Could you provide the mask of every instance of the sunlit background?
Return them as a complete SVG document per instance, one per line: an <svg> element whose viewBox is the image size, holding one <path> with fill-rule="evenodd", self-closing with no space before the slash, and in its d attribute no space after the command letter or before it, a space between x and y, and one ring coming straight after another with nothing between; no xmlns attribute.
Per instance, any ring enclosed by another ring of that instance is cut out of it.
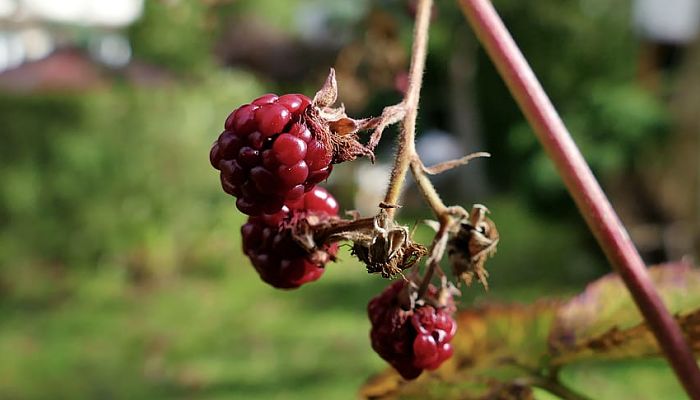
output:
<svg viewBox="0 0 700 400"><path fill-rule="evenodd" d="M261 282L241 252L239 229L245 218L220 189L218 176L208 163L208 151L230 110L266 92L298 92L313 96L331 66L337 69L341 99L352 117L378 116L384 106L399 102L406 84L414 2L407 0L0 0L0 399L172 399L352 399L362 381L386 365L370 349L365 304L387 284L379 276L368 276L346 250L320 281L289 292L274 290ZM545 87L649 264L696 257L700 240L699 152L700 116L700 3L695 0L493 0ZM462 307L490 302L525 302L577 293L591 280L610 270L555 172L453 1L437 1L419 119L418 150L428 165L479 150L493 155L433 179L447 202L468 208L475 202L488 206L502 236L497 256L489 262L491 291L477 286L463 289ZM684 397L663 361L644 361L570 367L564 378L594 398L672 399ZM326 184L345 208L371 215L386 186L396 131L386 132L375 166L364 160L338 166ZM403 198L402 222L418 226L417 237L427 244L432 233L419 222L431 214L410 185Z"/></svg>

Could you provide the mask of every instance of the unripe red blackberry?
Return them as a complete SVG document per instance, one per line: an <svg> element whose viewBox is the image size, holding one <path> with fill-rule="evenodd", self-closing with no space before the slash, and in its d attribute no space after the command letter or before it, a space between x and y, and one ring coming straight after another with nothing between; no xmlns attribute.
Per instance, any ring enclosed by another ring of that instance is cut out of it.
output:
<svg viewBox="0 0 700 400"><path fill-rule="evenodd" d="M273 214L281 210L285 204L298 200L318 183L328 178L332 168L333 152L329 145L325 144L307 126L304 115L311 103L307 97L299 94L288 94L281 96L267 94L233 111L225 121L224 130L210 150L210 160L213 167L219 170L222 187L225 192L237 198L236 205L241 212L253 216L264 214Z"/></svg>
<svg viewBox="0 0 700 400"><path fill-rule="evenodd" d="M388 287L378 296L371 300L368 306L368 312L371 323L370 335L372 347L382 358L388 362L406 379L416 379L424 369L433 370L437 368L452 355L453 351L450 342L456 331L456 324L451 315L456 311L450 298L444 306L423 305L417 306L413 309L405 309L407 301L404 290L406 283L402 281L397 281ZM431 286L425 296L433 303L437 302L437 289Z"/></svg>
<svg viewBox="0 0 700 400"><path fill-rule="evenodd" d="M313 215L322 219L327 219L338 214L338 203L326 190L320 187L316 187L274 214L264 214L249 217L248 221L241 229L243 244L243 251L248 257L263 281L277 288L289 289L298 287L305 283L317 280L324 272L324 261L318 261L318 251L323 254L325 260L329 260L337 253L337 244L318 250L315 262L306 251L294 241L289 230L282 228L282 223L292 221L295 217Z"/></svg>

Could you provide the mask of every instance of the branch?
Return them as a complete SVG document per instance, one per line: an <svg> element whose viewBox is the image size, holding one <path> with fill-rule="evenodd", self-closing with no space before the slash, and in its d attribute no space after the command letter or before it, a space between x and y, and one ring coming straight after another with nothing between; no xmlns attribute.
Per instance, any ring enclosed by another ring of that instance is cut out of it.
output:
<svg viewBox="0 0 700 400"><path fill-rule="evenodd" d="M413 44L409 74L409 80L407 92L402 104L405 112L402 124L402 131L399 139L398 148L387 192L383 203L390 204L397 204L409 166L415 152L415 126L427 50L428 33L430 21L430 15L434 0L419 0L417 5L416 20L413 35ZM389 218L393 218L395 209L387 209Z"/></svg>
<svg viewBox="0 0 700 400"><path fill-rule="evenodd" d="M617 269L687 393L692 399L700 399L700 371L689 346L685 341L680 329L662 302L650 279L643 261L619 219L555 109L489 0L460 0L463 12L522 110L548 155L552 160L591 230L610 261Z"/></svg>
<svg viewBox="0 0 700 400"><path fill-rule="evenodd" d="M448 237L450 226L450 221L441 221L440 226L433 240L428 258L426 262L427 269L423 277L418 290L418 298L420 299L427 291L434 272L439 267L439 263L443 256L447 245Z"/></svg>
<svg viewBox="0 0 700 400"><path fill-rule="evenodd" d="M420 159L415 155L410 165L412 174L417 185L425 200L433 211L438 219L440 219L440 224L443 225L448 221L443 220L449 215L446 215L448 208L441 199L438 193L426 175L425 176L424 166Z"/></svg>
<svg viewBox="0 0 700 400"><path fill-rule="evenodd" d="M490 154L486 152L477 152L465 156L458 159L452 160L447 161L436 164L429 167L423 166L422 171L430 175L436 175L453 169L457 167L466 165L472 160L476 158L485 157L490 157Z"/></svg>

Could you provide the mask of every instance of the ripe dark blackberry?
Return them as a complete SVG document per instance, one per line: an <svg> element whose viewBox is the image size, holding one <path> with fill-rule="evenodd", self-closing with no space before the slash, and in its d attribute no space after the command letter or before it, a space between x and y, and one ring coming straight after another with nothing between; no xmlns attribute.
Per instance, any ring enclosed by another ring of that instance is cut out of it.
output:
<svg viewBox="0 0 700 400"><path fill-rule="evenodd" d="M211 148L210 157L211 165L220 171L221 184L225 192L237 198L236 204L239 210L248 215L273 214L281 210L284 205L299 199L316 185L328 177L332 169L332 149L320 141L309 129L304 119L305 110L311 105L309 98L299 94L288 94L281 96L267 94L231 112L225 122L224 130Z"/></svg>
<svg viewBox="0 0 700 400"><path fill-rule="evenodd" d="M378 296L371 300L368 306L368 312L371 323L370 335L372 347L381 357L392 365L407 380L418 378L424 369L433 370L437 368L446 360L451 357L453 350L450 342L456 331L456 324L452 316L455 311L454 305L450 299L445 307L435 307L431 305L422 305L410 310L405 309L402 299L405 281L397 281L386 289ZM437 289L431 286L426 296L433 301L437 295Z"/></svg>
<svg viewBox="0 0 700 400"><path fill-rule="evenodd" d="M335 199L324 189L320 187L316 187L276 213L249 217L248 221L241 229L244 253L248 256L262 280L276 288L289 289L298 287L305 283L317 280L323 274L325 262L331 259L337 253L337 244L320 250L320 259L318 251L314 262L310 259L310 255L294 241L288 229L282 229L282 222L290 221L295 217L313 215L325 219L337 215L339 207Z"/></svg>

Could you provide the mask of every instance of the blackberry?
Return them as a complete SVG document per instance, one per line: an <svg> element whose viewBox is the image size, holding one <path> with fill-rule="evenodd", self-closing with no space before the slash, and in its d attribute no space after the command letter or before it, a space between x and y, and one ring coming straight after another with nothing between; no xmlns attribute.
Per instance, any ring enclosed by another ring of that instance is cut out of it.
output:
<svg viewBox="0 0 700 400"><path fill-rule="evenodd" d="M277 213L287 204L298 200L318 183L327 179L332 170L333 150L317 138L305 122L305 113L310 104L309 98L300 94L288 94L284 95L266 94L232 112L225 121L224 130L210 150L210 161L213 167L220 171L221 184L224 191L237 198L236 205L241 212L251 216Z"/></svg>
<svg viewBox="0 0 700 400"><path fill-rule="evenodd" d="M406 283L398 280L378 296L371 300L368 306L368 312L371 323L370 335L372 348L398 371L402 377L409 380L417 378L424 369L433 370L437 368L452 355L453 351L450 342L456 331L456 323L451 315L456 311L451 299L444 306L422 305L407 310L402 298L407 297L404 290ZM431 303L436 302L437 289L432 286L428 290L427 296Z"/></svg>
<svg viewBox="0 0 700 400"><path fill-rule="evenodd" d="M339 206L335 199L324 188L316 187L312 190L303 195L302 198L283 206L281 210L275 213L249 217L247 223L242 226L243 251L248 257L263 281L277 288L290 289L298 287L305 283L314 281L320 278L324 271L324 264L337 253L337 245L331 245L318 251L315 258L311 260L310 254L294 241L289 230L283 225L299 218L312 215L323 220L337 215ZM320 251L322 260L318 258Z"/></svg>

